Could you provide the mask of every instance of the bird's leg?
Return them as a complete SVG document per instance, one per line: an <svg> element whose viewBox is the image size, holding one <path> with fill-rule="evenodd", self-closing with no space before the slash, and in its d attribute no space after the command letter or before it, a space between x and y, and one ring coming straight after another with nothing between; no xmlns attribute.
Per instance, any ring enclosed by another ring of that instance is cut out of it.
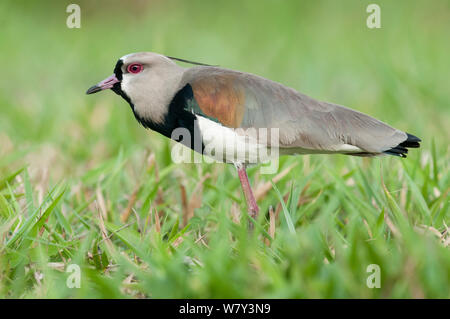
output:
<svg viewBox="0 0 450 319"><path fill-rule="evenodd" d="M244 164L238 164L234 165L236 166L241 184L247 204L249 214L252 218L256 220L257 219L259 210L249 182L247 173L246 172L246 168ZM251 221L249 224L249 228L251 229L253 228L253 224Z"/></svg>

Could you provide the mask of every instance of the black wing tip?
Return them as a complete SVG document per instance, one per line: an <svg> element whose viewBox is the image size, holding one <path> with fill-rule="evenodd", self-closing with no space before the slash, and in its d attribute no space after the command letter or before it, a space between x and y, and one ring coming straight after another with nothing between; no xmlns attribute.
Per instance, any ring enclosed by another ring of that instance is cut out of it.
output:
<svg viewBox="0 0 450 319"><path fill-rule="evenodd" d="M383 152L384 153L389 155L398 156L403 158L407 158L408 148L419 148L420 146L421 139L411 134L407 133L407 139L395 147Z"/></svg>
<svg viewBox="0 0 450 319"><path fill-rule="evenodd" d="M407 133L407 139L399 145L401 145L405 147L417 148L420 147L420 144L419 144L422 140L419 138L411 134Z"/></svg>
<svg viewBox="0 0 450 319"><path fill-rule="evenodd" d="M406 133L407 135L407 141L410 141L421 142L422 140L416 136L412 135L413 134Z"/></svg>

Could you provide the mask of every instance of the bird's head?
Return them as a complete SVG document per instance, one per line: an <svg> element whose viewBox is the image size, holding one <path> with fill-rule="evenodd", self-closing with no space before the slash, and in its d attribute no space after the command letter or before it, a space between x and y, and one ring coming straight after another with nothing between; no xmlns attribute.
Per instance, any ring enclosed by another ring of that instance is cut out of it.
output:
<svg viewBox="0 0 450 319"><path fill-rule="evenodd" d="M149 52L142 52L126 55L119 59L114 69L114 74L88 89L86 94L91 94L110 89L125 99L131 106L137 118L141 120L157 123L161 122L168 110L167 106L171 99L179 88L184 68L179 66L170 58L160 54Z"/></svg>

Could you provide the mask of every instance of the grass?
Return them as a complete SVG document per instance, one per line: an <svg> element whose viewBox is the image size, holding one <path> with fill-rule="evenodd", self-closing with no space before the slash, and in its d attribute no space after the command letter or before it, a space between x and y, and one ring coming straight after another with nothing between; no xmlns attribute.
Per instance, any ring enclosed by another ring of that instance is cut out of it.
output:
<svg viewBox="0 0 450 319"><path fill-rule="evenodd" d="M448 79L450 43L446 39L449 27L448 1L435 1L432 7L425 1L378 1L382 9L382 30L370 30L365 27L365 1L301 3L295 2L214 3L170 1L150 4L139 2L131 8L117 2L102 11L100 5L81 0L82 28L76 31L65 28L65 1L39 3L4 1L1 6L3 75L0 82L0 298L450 298L449 171L449 110ZM281 157L279 171L272 175L260 175L256 166L248 171L262 211L253 233L248 233L246 208L234 168L223 164L174 164L170 159L171 142L139 127L125 103L112 93L85 97L85 89L110 74L117 58L131 51L149 50L255 73L284 83L317 98L332 101L363 111L422 138L422 149L411 151L407 159L388 157L367 159L338 156ZM371 289L366 285L369 265L380 265L381 287ZM73 263L81 268L81 288L68 288L67 281L71 273L66 271Z"/></svg>

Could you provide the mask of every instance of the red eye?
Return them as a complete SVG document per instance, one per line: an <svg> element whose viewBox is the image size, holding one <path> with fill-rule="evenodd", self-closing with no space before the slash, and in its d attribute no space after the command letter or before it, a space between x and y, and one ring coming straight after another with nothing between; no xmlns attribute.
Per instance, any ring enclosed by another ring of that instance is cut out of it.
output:
<svg viewBox="0 0 450 319"><path fill-rule="evenodd" d="M130 64L127 68L127 70L130 74L131 73L135 74L141 72L143 69L143 65L138 63L132 63L134 64Z"/></svg>

